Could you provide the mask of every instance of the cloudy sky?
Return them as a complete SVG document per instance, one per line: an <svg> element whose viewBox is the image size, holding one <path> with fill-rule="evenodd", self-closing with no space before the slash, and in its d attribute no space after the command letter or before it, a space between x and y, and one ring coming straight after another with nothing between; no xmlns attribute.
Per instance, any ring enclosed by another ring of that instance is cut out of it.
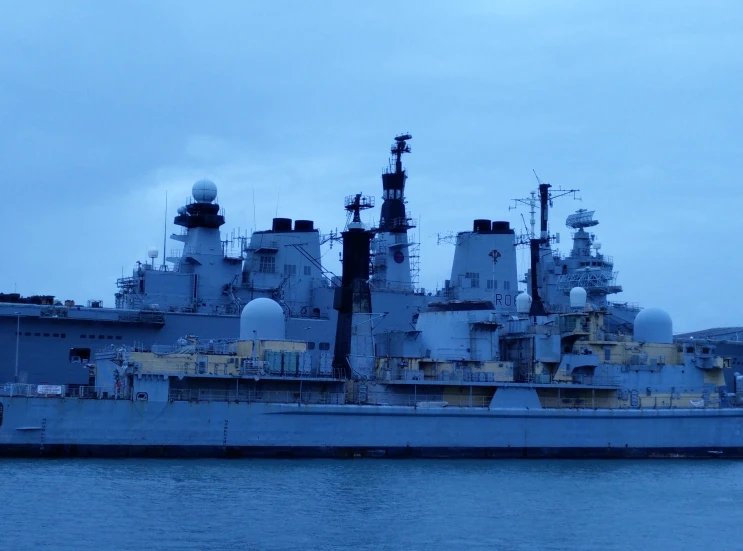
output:
<svg viewBox="0 0 743 551"><path fill-rule="evenodd" d="M112 306L116 278L146 256L148 246L162 247L165 192L170 214L187 198L194 180L207 176L217 183L230 228L267 228L273 215L312 219L325 231L344 225L343 196L359 191L381 198L381 175L394 134L411 132L413 153L407 157L409 209L421 222L421 285L432 289L447 279L453 246L437 243L436 235L470 228L472 218L520 220L520 212L507 209L536 186L532 169L552 185L580 189L581 201L557 200L551 230L561 232L566 251L564 217L577 208L595 209L604 253L613 255L625 293L616 298L664 308L672 314L677 331L743 324L740 284L743 191L738 163L743 143L743 4L739 1L497 1L287 1L31 1L0 4L0 179L4 193L0 290L84 300L97 297Z"/></svg>

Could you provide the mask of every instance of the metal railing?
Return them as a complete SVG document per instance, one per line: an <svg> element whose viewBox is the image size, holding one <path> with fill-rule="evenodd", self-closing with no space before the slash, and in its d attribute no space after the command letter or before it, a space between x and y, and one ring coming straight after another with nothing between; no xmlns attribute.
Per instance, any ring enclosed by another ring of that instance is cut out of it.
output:
<svg viewBox="0 0 743 551"><path fill-rule="evenodd" d="M95 399L131 399L131 389L125 387L117 388L114 386L90 386L42 385L14 383L9 383L0 387L0 396L15 397L40 398L62 398Z"/></svg>
<svg viewBox="0 0 743 551"><path fill-rule="evenodd" d="M343 404L345 400L345 393L284 391L227 390L205 389L170 389L168 397L170 401L184 401L193 402L206 401L229 402L266 403L301 403L324 404Z"/></svg>
<svg viewBox="0 0 743 551"><path fill-rule="evenodd" d="M465 394L456 396L437 394L421 394L415 393L411 394L393 393L384 392L376 393L373 392L366 395L366 399L360 402L365 404L372 405L406 406L411 407L434 407L438 406L455 407L488 407L493 397L480 395L471 395Z"/></svg>

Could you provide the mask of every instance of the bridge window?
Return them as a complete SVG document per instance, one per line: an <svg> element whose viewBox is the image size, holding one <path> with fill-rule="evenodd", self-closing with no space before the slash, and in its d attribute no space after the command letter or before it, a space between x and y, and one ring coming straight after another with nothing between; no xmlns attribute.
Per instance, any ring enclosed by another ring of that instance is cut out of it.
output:
<svg viewBox="0 0 743 551"><path fill-rule="evenodd" d="M320 342L319 345L319 350L324 350L326 351L330 349L330 344L326 342Z"/></svg>
<svg viewBox="0 0 743 551"><path fill-rule="evenodd" d="M260 256L259 273L275 273L275 257L273 256L263 255L265 256Z"/></svg>
<svg viewBox="0 0 743 551"><path fill-rule="evenodd" d="M469 272L465 274L466 278L470 279L470 284L471 288L479 288L479 273L475 273Z"/></svg>
<svg viewBox="0 0 743 551"><path fill-rule="evenodd" d="M284 275L287 276L292 276L296 275L296 271L297 266L295 265L291 265L285 264L284 267Z"/></svg>
<svg viewBox="0 0 743 551"><path fill-rule="evenodd" d="M488 279L486 284L486 288L489 290L497 289L497 280L489 279Z"/></svg>
<svg viewBox="0 0 743 551"><path fill-rule="evenodd" d="M307 350L314 350L315 348L315 342L313 342L309 341L308 343L307 341Z"/></svg>
<svg viewBox="0 0 743 551"><path fill-rule="evenodd" d="M305 276L310 276L311 274L311 266L304 266L303 268L303 272Z"/></svg>
<svg viewBox="0 0 743 551"><path fill-rule="evenodd" d="M510 290L510 281L506 280L504 282L504 290Z"/></svg>

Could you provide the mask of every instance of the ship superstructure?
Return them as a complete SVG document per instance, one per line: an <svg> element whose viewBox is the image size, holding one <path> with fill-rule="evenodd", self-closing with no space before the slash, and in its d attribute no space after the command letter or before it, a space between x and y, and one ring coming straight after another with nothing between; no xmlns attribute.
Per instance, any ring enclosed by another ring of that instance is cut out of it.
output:
<svg viewBox="0 0 743 551"><path fill-rule="evenodd" d="M151 262L138 262L129 276L118 279L115 308L104 307L102 300L94 300L85 305L55 302L52 297L38 297L39 300L0 304L0 375L3 379L34 383L86 385L90 381L86 366L95 350L104 343L131 344L147 348L186 336L237 338L234 320L249 301L263 297L277 301L284 310L288 336L306 341L313 358L334 350L337 311L332 306L339 281L321 265L321 244L325 240L311 219L274 218L270 229L256 231L250 236L220 233L227 216L218 202L218 190L214 182L203 178L193 185L191 198L179 209L173 221L181 230L170 237L182 247L171 252L159 266L155 262L161 251L148 250ZM430 299L411 285L407 231L412 225L403 205L406 175L400 161L402 153L409 150L406 135L396 139L395 166L383 175L384 194L388 197L382 210L382 236L388 262L403 269L372 288L376 307L375 320L370 325L375 333L411 328L417 315ZM398 264L400 250L406 261Z"/></svg>
<svg viewBox="0 0 743 551"><path fill-rule="evenodd" d="M183 338L174 346L142 351L124 345L100 349L91 368L95 386L78 388L9 384L0 393L0 453L7 455L142 455L394 457L743 457L743 376L736 376L736 392L726 392L723 372L730 369L728 360L715 356L713 345L680 345L673 342L671 317L658 309L644 309L634 321L635 339L606 330L605 311L589 306L585 289L575 286L570 292L569 312L557 314L535 314L530 295L519 295L513 316L497 311L491 301L441 301L419 313L414 331L388 331L386 353L375 352L376 336L365 327L375 311L367 273L372 235L355 216L344 235L343 275L335 306L339 313L334 359L312 357L305 342L286 339L283 307L265 296L249 302L241 312L239 339L207 342ZM349 205L356 215L363 197L358 194Z"/></svg>
<svg viewBox="0 0 743 551"><path fill-rule="evenodd" d="M409 134L404 134L396 137L391 149L392 157L389 168L382 174L383 192L383 203L381 209L380 219L372 249L373 261L373 275L370 283L376 289L386 289L411 292L414 287L411 275L411 259L415 258L413 244L409 242L409 231L415 227L415 222L406 211L405 188L407 172L402 165L402 155L411 151L407 142L413 137Z"/></svg>

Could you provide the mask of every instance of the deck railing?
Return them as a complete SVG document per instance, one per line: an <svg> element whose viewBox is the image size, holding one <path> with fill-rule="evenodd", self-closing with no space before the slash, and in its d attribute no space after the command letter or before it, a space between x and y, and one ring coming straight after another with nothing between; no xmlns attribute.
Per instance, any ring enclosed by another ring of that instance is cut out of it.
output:
<svg viewBox="0 0 743 551"><path fill-rule="evenodd" d="M258 403L314 404L347 404L346 392L231 390L201 389L170 389L167 399L172 402L235 402ZM551 409L624 409L647 410L682 409L719 409L725 407L715 394L706 399L692 402L688 397L681 397L670 400L668 396L638 396L633 399L622 400L617 395L607 396L572 396L540 397L542 408ZM491 401L491 396L465 393L459 395L383 392L366 392L359 386L348 402L364 405L426 407L461 407L488 408ZM8 397L92 399L105 400L132 400L132 391L130 387L58 386L11 383L0 386L0 396Z"/></svg>

